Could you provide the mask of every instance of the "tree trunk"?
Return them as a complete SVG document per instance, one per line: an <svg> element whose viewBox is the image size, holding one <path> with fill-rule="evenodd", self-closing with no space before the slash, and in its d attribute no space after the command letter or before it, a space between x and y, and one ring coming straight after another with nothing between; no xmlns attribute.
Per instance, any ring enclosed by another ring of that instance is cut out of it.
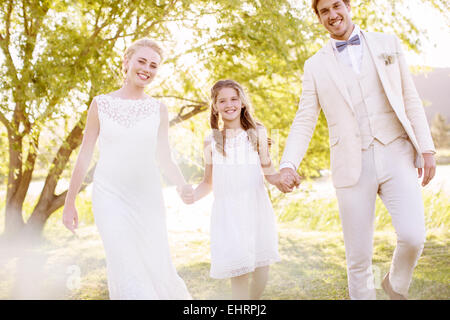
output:
<svg viewBox="0 0 450 320"><path fill-rule="evenodd" d="M41 210L37 210L35 209L23 229L24 233L24 237L25 236L30 239L36 240L41 238L43 229L44 229L45 224L50 215L50 214L45 211Z"/></svg>
<svg viewBox="0 0 450 320"><path fill-rule="evenodd" d="M22 139L19 135L16 128L17 124L13 128L8 128L9 156L9 172L7 182L7 188L5 208L5 235L12 236L22 229L24 222L22 216L22 211L23 201L17 196L22 175Z"/></svg>
<svg viewBox="0 0 450 320"><path fill-rule="evenodd" d="M13 237L17 235L22 231L25 224L22 215L22 203L18 202L15 198L11 198L6 204L5 209L5 226L4 235L7 237Z"/></svg>
<svg viewBox="0 0 450 320"><path fill-rule="evenodd" d="M66 191L58 195L54 195L42 198L42 193L38 204L35 208L32 214L28 220L25 226L24 230L31 235L36 237L40 237L44 228L45 224L47 220L53 213L64 205L66 195L68 191ZM88 171L88 172L81 188L80 192L84 190L93 180L96 164Z"/></svg>

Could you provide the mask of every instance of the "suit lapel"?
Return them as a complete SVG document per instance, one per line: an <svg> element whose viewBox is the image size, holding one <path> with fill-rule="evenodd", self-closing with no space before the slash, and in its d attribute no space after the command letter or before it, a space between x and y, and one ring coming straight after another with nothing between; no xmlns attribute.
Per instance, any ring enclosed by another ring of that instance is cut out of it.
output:
<svg viewBox="0 0 450 320"><path fill-rule="evenodd" d="M324 59L324 64L325 68L342 95L345 101L349 106L352 110L354 112L353 106L351 102L349 94L345 84L345 80L341 76L343 73L342 69L339 64L333 51L332 45L330 40L323 49Z"/></svg>
<svg viewBox="0 0 450 320"><path fill-rule="evenodd" d="M362 31L362 34L364 38L371 56L376 68L379 77L383 87L386 95L392 107L395 112L397 106L391 86L386 74L386 68L384 64L384 60L379 58L382 54L382 50L378 48L377 44L375 39L373 39L371 34L366 32Z"/></svg>

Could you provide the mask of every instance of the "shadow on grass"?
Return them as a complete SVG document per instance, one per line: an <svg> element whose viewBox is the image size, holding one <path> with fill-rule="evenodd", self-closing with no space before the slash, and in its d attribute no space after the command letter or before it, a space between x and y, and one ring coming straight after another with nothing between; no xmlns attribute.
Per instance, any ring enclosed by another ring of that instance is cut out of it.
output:
<svg viewBox="0 0 450 320"><path fill-rule="evenodd" d="M49 241L44 246L27 248L13 247L9 244L0 245L0 299L108 299L108 292L103 248L98 240L87 231L81 241L69 238L55 242ZM308 300L321 299L348 299L345 254L342 233L306 232L288 228L280 230L279 245L281 261L271 266L269 280L262 299ZM410 290L410 299L450 299L450 255L449 250L450 238L448 233L429 235L422 255L415 270ZM174 255L179 255L177 269L179 274L184 280L194 299L203 300L226 300L231 298L230 279L217 280L209 277L210 266L207 241L180 242L174 249ZM395 232L375 233L373 263L376 286L389 268L395 246ZM383 290L377 290L378 299L388 299ZM77 275L80 281L77 288Z"/></svg>
<svg viewBox="0 0 450 320"><path fill-rule="evenodd" d="M291 299L295 300L330 299L335 299L346 295L346 277L345 254L340 245L328 239L318 239L317 236L294 236L290 236L280 237L279 244L279 249L282 261L274 265L271 272L271 280L263 298L272 299Z"/></svg>
<svg viewBox="0 0 450 320"><path fill-rule="evenodd" d="M279 250L282 261L272 265L268 284L264 293L262 299L305 300L337 300L349 299L344 245L341 233L294 233L281 236L279 240ZM448 299L450 295L450 256L448 250L448 236L440 237L431 236L427 240L423 253L415 270L409 294L409 299ZM178 268L180 276L184 279L194 299L231 299L230 280L216 280L209 277L210 262L198 262L200 263L185 264ZM389 299L379 285L385 274L389 269L395 246L395 234L390 232L375 234L373 263L375 283L378 299Z"/></svg>
<svg viewBox="0 0 450 320"><path fill-rule="evenodd" d="M345 263L345 255L337 244L319 241L315 243L310 238L305 241L290 237L280 237L279 252L283 260L272 265L268 284L261 299L334 299L338 296L346 295L346 280L345 265L341 264L342 257ZM209 277L210 262L204 262L185 264L178 268L178 272L185 282L194 299L204 300L213 299L226 300L231 298L231 288L229 279L217 280Z"/></svg>
<svg viewBox="0 0 450 320"><path fill-rule="evenodd" d="M231 291L230 280L226 279L214 279L209 277L210 266L210 262L198 262L200 263L195 263L184 265L178 268L178 272L180 276L185 282L188 289L194 299L201 300L226 300L231 299Z"/></svg>

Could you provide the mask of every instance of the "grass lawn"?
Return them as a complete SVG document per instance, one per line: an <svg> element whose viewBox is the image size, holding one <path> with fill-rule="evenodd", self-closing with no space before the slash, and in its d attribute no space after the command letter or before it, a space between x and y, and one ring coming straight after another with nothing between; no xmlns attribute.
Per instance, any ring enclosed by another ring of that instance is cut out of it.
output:
<svg viewBox="0 0 450 320"><path fill-rule="evenodd" d="M79 229L78 238L70 235L57 224L46 227L46 242L38 248L10 251L11 247L1 246L2 257L0 269L0 299L14 299L33 298L50 299L107 299L108 295L104 254L102 244L95 225L86 225ZM279 225L279 247L282 261L273 265L270 272L270 279L262 299L348 299L346 273L345 254L341 232L320 232L302 231L286 222ZM185 281L194 299L229 299L231 295L230 280L217 280L209 278L209 233L197 231L185 232L170 232L170 243L174 262L180 275ZM424 251L415 271L410 291L410 299L450 299L450 270L449 235L448 231L429 231ZM373 266L376 287L380 288L380 283L389 266L395 243L394 232L384 231L375 233ZM377 299L388 299L382 289L377 291Z"/></svg>
<svg viewBox="0 0 450 320"><path fill-rule="evenodd" d="M270 279L262 299L348 299L345 253L336 200L331 186L313 191L301 190L272 202L278 217L279 249L282 261L271 266ZM31 249L23 248L0 239L0 299L108 299L105 257L102 243L93 218L89 191L84 191L77 199L80 223L76 238L61 225L61 208L51 216L44 229L44 243ZM216 280L209 277L210 258L209 237L209 218L212 201L211 195L191 206L183 205L174 188L165 188L164 193L172 258L180 275L185 281L194 299L229 299L231 295L230 280ZM425 219L427 227L427 239L423 253L415 270L410 290L410 299L450 299L450 209L449 186L446 181L450 173L450 165L437 168L441 180L432 181L434 185L424 191ZM378 299L388 299L379 285L388 270L395 246L395 232L392 227L389 215L379 199L377 202L373 263L374 276ZM26 218L32 210L34 198L25 203L24 209ZM4 219L0 219L0 233L4 228ZM4 203L0 203L0 212L3 212Z"/></svg>

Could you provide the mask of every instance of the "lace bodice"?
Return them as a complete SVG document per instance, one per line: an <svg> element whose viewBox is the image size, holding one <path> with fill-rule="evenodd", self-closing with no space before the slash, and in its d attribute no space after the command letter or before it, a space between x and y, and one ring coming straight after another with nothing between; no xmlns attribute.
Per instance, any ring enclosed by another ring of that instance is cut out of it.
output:
<svg viewBox="0 0 450 320"><path fill-rule="evenodd" d="M213 158L213 163L217 164L221 164L248 165L259 165L259 156L249 139L248 135L246 131L242 131L235 136L226 138L225 146L225 150L226 156L224 157L216 148L216 142L212 136L211 137L212 154Z"/></svg>
<svg viewBox="0 0 450 320"><path fill-rule="evenodd" d="M110 119L123 126L129 128L133 127L139 121L151 115L159 112L160 102L152 98L134 100L132 99L125 99L108 95L101 95L96 98L99 113L106 116Z"/></svg>
<svg viewBox="0 0 450 320"><path fill-rule="evenodd" d="M158 167L155 163L158 141L157 141L160 122L160 102L152 98L136 100L126 99L115 97L108 95L101 95L96 98L97 103L100 128L98 140L99 152L99 159L96 170L95 178L105 181L109 184L119 184L124 181L142 181L144 184L147 178L142 170L144 166L147 170L144 172L157 171Z"/></svg>

